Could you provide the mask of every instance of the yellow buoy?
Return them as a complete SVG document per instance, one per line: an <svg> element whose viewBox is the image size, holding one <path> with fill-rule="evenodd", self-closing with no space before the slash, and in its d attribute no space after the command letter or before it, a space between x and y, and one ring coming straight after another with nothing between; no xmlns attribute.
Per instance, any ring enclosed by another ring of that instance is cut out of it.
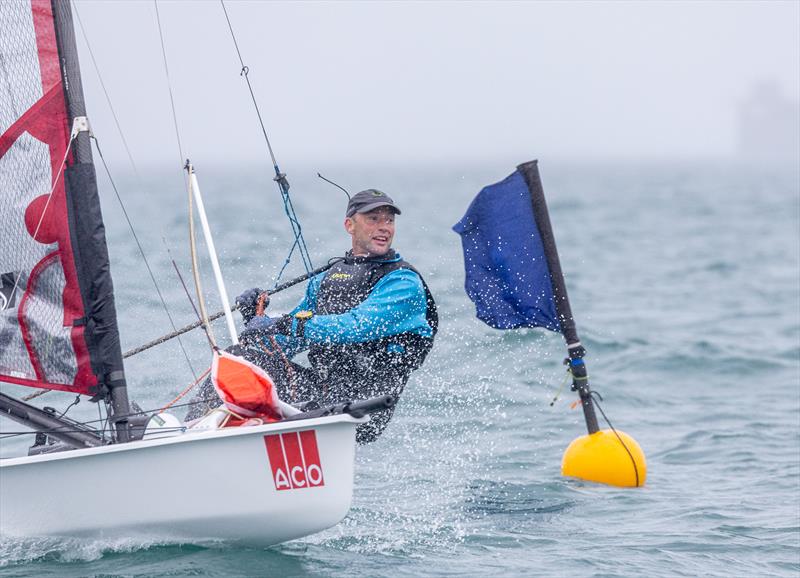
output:
<svg viewBox="0 0 800 578"><path fill-rule="evenodd" d="M645 456L640 446L631 436L619 430L615 432L607 429L576 438L565 450L562 461L562 475L620 487L635 487L644 485L647 471Z"/></svg>

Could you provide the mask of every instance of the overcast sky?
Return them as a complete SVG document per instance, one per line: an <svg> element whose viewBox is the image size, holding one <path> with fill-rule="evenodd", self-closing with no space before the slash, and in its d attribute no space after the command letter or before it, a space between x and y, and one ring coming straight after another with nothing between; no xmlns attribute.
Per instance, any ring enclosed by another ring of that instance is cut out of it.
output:
<svg viewBox="0 0 800 578"><path fill-rule="evenodd" d="M737 151L738 108L759 83L770 82L795 105L800 91L800 2L593 2L491 3L239 2L225 2L279 161L286 163L474 162L483 159L546 157L569 159L620 157L720 157ZM198 162L246 163L263 161L264 145L220 3L158 1L184 152ZM103 2L76 0L77 9L136 163L179 162L153 2ZM76 29L90 118L108 156L120 163L125 156L77 22Z"/></svg>

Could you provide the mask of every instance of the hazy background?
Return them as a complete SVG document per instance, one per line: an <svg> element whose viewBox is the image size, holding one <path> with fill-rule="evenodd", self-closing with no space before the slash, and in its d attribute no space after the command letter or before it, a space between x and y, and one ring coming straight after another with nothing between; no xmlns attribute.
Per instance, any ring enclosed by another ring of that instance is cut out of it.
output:
<svg viewBox="0 0 800 578"><path fill-rule="evenodd" d="M246 2L228 1L226 5L279 161L285 170L299 164L335 174L337 165L381 164L404 165L443 163L460 165L502 161L508 167L533 157L568 160L645 159L726 159L744 155L797 162L800 127L800 2L596 2L478 3ZM85 45L88 39L137 165L178 163L179 159L153 2L75 1L87 37L76 23L89 114L107 157L123 169L128 163ZM220 2L158 2L183 147L197 166L261 163L265 158L265 149Z"/></svg>
<svg viewBox="0 0 800 578"><path fill-rule="evenodd" d="M291 179L293 199L316 266L350 245L342 226L345 196L315 177L317 169L355 190L375 185L391 193L403 210L394 244L425 276L440 306L441 328L431 357L411 378L389 430L377 443L358 450L353 508L344 523L319 535L268 550L155 542L0 538L0 565L4 576L231 575L327 576L526 575L535 567L540 575L797 576L800 454L800 186L799 147L800 3L255 3L226 3L278 158ZM585 427L569 391L549 405L564 375L562 337L540 330L498 332L479 322L464 291L461 241L450 229L482 186L508 176L517 163L538 157L571 301L595 386L613 423L636 437L648 456L648 483L640 492L598 487L558 477L561 452ZM196 165L230 296L252 286L271 287L293 240L219 2L159 2L183 148ZM76 2L77 7L141 176L133 175L80 30L76 24L89 116L173 317L179 326L196 319L161 241L166 240L185 279L190 282L185 197L153 2ZM123 352L171 330L100 162L99 185L109 245ZM182 339L194 368L189 369L176 340L125 360L131 396L147 410L162 407L209 365L208 346L197 330ZM209 310L221 307L201 246L201 267ZM300 299L300 286L275 296L269 312L286 311ZM2 456L25 454L29 437L3 438ZM96 405L82 402L69 412L74 419L96 419ZM38 400L63 411L75 396L52 393ZM283 279L304 271L295 257ZM216 324L217 337L226 345L223 324ZM4 419L2 432L21 429Z"/></svg>

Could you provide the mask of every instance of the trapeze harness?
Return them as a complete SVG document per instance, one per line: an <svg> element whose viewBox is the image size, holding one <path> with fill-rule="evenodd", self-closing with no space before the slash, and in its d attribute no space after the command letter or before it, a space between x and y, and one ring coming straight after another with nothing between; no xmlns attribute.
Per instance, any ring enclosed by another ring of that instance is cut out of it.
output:
<svg viewBox="0 0 800 578"><path fill-rule="evenodd" d="M381 279L393 271L407 269L417 274L422 281L426 298L426 320L432 331L432 337L427 337L411 332L407 332L366 342L342 345L315 343L309 349L309 360L320 383L328 383L335 390L335 396L340 399L355 399L384 394L399 395L412 371L420 367L431 349L438 329L438 315L436 303L425 281L416 269L405 260L387 261L396 257L393 251L380 258L353 257L350 252L327 272L317 292L316 315L342 314L363 302Z"/></svg>

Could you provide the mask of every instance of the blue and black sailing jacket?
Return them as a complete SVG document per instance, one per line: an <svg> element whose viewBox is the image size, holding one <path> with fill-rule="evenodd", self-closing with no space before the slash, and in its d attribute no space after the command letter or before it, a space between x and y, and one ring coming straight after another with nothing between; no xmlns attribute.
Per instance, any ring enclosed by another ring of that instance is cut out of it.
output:
<svg viewBox="0 0 800 578"><path fill-rule="evenodd" d="M420 274L396 252L390 251L387 255L376 258L354 257L349 253L329 270L312 278L307 287L305 297L291 313L309 310L314 314L304 325L302 338L292 337L282 342L285 352L291 356L305 349L309 349L309 361L321 377L342 372L372 373L387 364L405 370L406 375L421 364L432 345L438 322L435 302ZM293 328L294 334L298 323L296 319Z"/></svg>

